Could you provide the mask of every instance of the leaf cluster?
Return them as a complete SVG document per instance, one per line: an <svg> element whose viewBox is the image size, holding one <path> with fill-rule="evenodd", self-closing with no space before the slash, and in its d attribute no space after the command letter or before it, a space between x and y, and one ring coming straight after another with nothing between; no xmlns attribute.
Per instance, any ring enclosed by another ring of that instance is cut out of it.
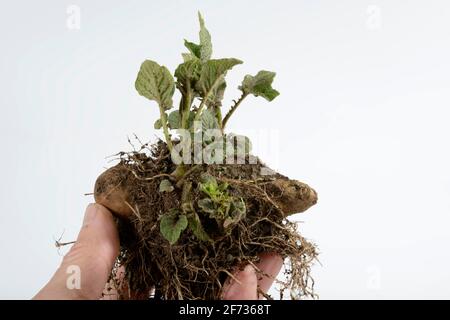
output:
<svg viewBox="0 0 450 320"><path fill-rule="evenodd" d="M154 123L154 129L162 129L168 147L171 152L174 144L172 137L172 130L187 129L193 136L196 132L196 123L200 123L202 132L206 132L210 129L218 129L225 141L235 141L238 136L232 135L224 136L224 128L232 115L247 96L251 95L273 101L280 93L271 86L276 73L264 70L260 71L255 75L246 75L239 87L241 95L228 110L223 118L222 113L222 103L227 85L225 77L230 70L243 63L240 59L230 58L212 59L213 49L210 32L206 28L203 16L199 13L200 30L198 43L185 40L184 44L188 52L182 54L183 61L176 69L173 76L167 68L151 60L147 60L142 63L135 82L135 87L139 94L150 100L155 101L159 108L160 117ZM204 176L198 187L203 197L197 201L195 209L193 203L189 198L190 184L183 184L183 207L163 214L160 221L160 233L172 244L176 243L183 231L188 227L201 241L211 241L210 235L203 228L200 215L213 219L222 230L228 230L245 216L246 210L244 201L229 194L227 183L218 183L214 177ZM160 182L159 192L174 192L174 187L169 180L165 179ZM239 148L250 151L250 140L244 136L243 142L232 151L238 153ZM205 134L203 141L203 147L213 147L217 141ZM176 89L180 91L181 97L178 107L174 109L173 97ZM177 174L186 170L180 165L176 169Z"/></svg>
<svg viewBox="0 0 450 320"><path fill-rule="evenodd" d="M173 76L167 68L151 60L147 60L142 63L135 84L137 92L148 99L156 102L160 110L160 117L154 124L154 129L163 129L166 141L170 149L172 148L172 140L170 130L181 129L193 129L194 121L208 122L208 129L219 129L223 132L226 124L235 110L248 95L260 96L271 102L280 93L271 87L276 73L263 70L254 75L246 75L239 88L242 92L241 96L229 109L228 113L222 118L222 102L227 84L225 78L228 72L237 65L242 64L241 60L233 58L212 59L213 48L210 34L206 27L202 16L199 12L200 31L199 36L199 44L185 40L184 44L188 51L182 54L183 61L176 69ZM173 98L176 87L182 95L177 109L170 111L174 107ZM211 116L215 118L211 122Z"/></svg>

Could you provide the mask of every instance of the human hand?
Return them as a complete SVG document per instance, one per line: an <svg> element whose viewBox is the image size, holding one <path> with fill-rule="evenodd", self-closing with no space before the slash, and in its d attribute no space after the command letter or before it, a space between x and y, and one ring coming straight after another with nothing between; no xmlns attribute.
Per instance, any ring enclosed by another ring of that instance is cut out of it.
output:
<svg viewBox="0 0 450 320"><path fill-rule="evenodd" d="M120 247L118 233L112 214L108 209L98 204L91 204L87 207L81 230L75 243L65 256L60 266L51 279L36 295L33 299L39 300L46 299L64 300L85 299L91 300L102 298L102 293L107 283L112 269L119 252ZM229 279L224 287L223 299L228 300L254 300L258 298L257 288L266 293L282 267L283 261L278 255L268 253L261 255L261 261L255 265L262 272L273 277L262 276L259 280L254 268L248 264L242 271L235 272L234 279ZM79 284L71 282L74 272L79 274Z"/></svg>
<svg viewBox="0 0 450 320"><path fill-rule="evenodd" d="M261 292L267 293L281 269L284 260L278 255L273 253L260 254L260 262L254 265L264 274L267 275L258 277L254 268L250 265L245 266L243 270L234 274L235 279L228 279L224 288L223 300L257 300L263 298L258 292L258 286Z"/></svg>
<svg viewBox="0 0 450 320"><path fill-rule="evenodd" d="M112 215L109 210L102 206L97 204L90 204L86 210L82 226L76 241L64 258L61 264L49 282L39 292L33 299L59 299L63 300L82 299L97 299L101 298L104 287L108 280L115 261L119 253L119 238L117 228ZM74 288L69 283L74 271L79 273L80 284Z"/></svg>

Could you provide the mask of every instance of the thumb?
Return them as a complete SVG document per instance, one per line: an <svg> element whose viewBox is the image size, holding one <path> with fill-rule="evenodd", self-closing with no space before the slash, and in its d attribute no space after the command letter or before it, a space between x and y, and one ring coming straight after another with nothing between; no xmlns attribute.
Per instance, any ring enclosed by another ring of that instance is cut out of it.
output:
<svg viewBox="0 0 450 320"><path fill-rule="evenodd" d="M49 282L33 299L96 299L100 298L104 287L108 280L109 276L119 252L119 241L117 228L112 215L110 211L104 207L98 204L90 204L87 208L81 229L76 242L64 258L61 265Z"/></svg>

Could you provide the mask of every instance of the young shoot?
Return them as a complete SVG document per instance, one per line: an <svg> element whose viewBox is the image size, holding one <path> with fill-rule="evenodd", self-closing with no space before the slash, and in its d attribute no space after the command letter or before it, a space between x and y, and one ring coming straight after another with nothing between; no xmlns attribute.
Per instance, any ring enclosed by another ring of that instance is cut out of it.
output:
<svg viewBox="0 0 450 320"><path fill-rule="evenodd" d="M157 102L161 116L154 124L155 129L162 129L170 152L174 148L170 130L183 129L194 132L194 121L205 121L211 114L215 117L214 128L206 129L218 129L223 133L226 125L231 117L242 102L248 95L260 96L271 102L280 93L271 87L276 73L268 71L259 71L255 76L246 75L239 88L243 92L240 97L230 108L222 119L222 102L227 84L225 79L227 72L237 65L242 64L241 60L230 58L213 59L211 36L205 25L203 16L199 13L200 30L199 35L199 44L185 40L184 44L188 51L182 54L184 62L177 67L174 73L176 81L166 67L147 59L142 64L136 80L135 86L140 95ZM173 110L168 113L174 106L172 98L176 87L181 94L178 110Z"/></svg>

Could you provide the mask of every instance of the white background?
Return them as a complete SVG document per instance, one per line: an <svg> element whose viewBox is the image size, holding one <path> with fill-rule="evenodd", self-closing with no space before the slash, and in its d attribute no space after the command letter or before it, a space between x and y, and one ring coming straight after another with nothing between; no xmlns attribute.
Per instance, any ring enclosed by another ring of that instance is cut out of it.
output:
<svg viewBox="0 0 450 320"><path fill-rule="evenodd" d="M140 63L149 57L173 69L181 62L184 38L197 41L197 10L202 10L213 39L215 57L236 57L246 62L229 73L225 104L238 96L237 86L245 74L264 69L278 72L274 85L282 94L270 104L263 99L249 98L229 124L232 131L273 129L278 132L278 152L264 158L285 174L308 183L319 192L319 204L298 217L303 235L316 242L321 249L320 262L313 269L317 291L322 299L349 298L450 298L450 153L449 148L450 126L450 5L448 1L235 1L2 1L0 13L0 125L2 182L0 186L0 298L30 298L49 278L61 260L53 242L65 230L63 241L74 241L81 223L84 209L93 198L82 194L92 191L95 179L108 164L106 156L128 149L127 136L136 133L144 142L155 139L154 121L158 113L156 106L135 93L134 82ZM73 3L81 9L80 30L67 28L67 9Z"/></svg>

